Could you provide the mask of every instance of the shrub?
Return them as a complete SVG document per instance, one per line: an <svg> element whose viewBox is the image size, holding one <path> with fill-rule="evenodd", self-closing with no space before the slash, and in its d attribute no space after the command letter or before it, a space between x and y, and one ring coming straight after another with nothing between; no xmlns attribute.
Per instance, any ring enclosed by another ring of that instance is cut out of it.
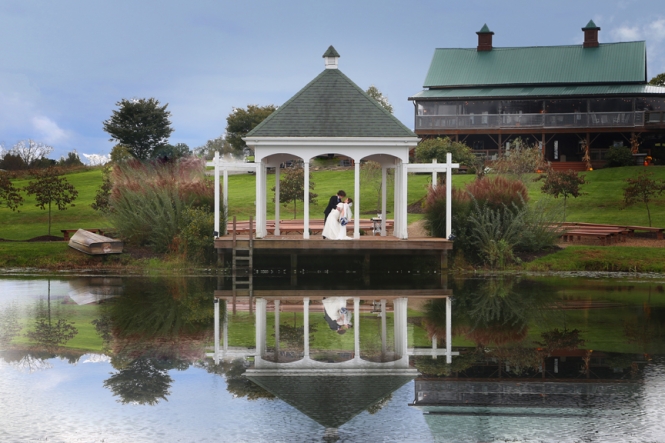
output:
<svg viewBox="0 0 665 443"><path fill-rule="evenodd" d="M500 209L495 209L486 203L480 204L476 200L468 219L470 230L469 243L475 247L475 253L492 268L498 267L503 268L509 263L514 262L514 247L519 244L522 230L525 226L524 217L525 212L515 205L511 208L505 205Z"/></svg>
<svg viewBox="0 0 665 443"><path fill-rule="evenodd" d="M214 257L214 245L213 241L214 219L214 213L200 208L189 208L185 210L183 220L184 226L180 232L177 243L179 252L183 254L187 259L197 263L211 263Z"/></svg>
<svg viewBox="0 0 665 443"><path fill-rule="evenodd" d="M632 166L634 162L630 148L621 146L622 147L610 147L606 155L607 165L609 167L613 167Z"/></svg>
<svg viewBox="0 0 665 443"><path fill-rule="evenodd" d="M550 210L549 202L545 200L540 201L531 206L526 204L526 187L519 181L506 179L500 176L473 181L465 190L453 189L452 196L452 232L454 236L455 246L453 252L456 258L460 254L471 261L487 263L491 267L503 267L516 260L514 253L520 251L530 252L544 249L553 245L559 236L550 227L558 221L558 214ZM446 214L445 186L439 186L434 189L430 188L424 203L425 227L432 236L445 237Z"/></svg>
<svg viewBox="0 0 665 443"><path fill-rule="evenodd" d="M424 140L416 147L415 154L417 161L423 163L430 163L435 157L439 163L446 163L446 153L451 153L453 162L463 164L468 166L472 166L476 164L476 158L470 147L463 143L453 141L448 137L438 138Z"/></svg>
<svg viewBox="0 0 665 443"><path fill-rule="evenodd" d="M142 162L134 160L119 163L113 169L111 178L112 186L110 198L110 211L109 216L121 237L132 243L151 246L157 253L180 249L174 242L181 230L191 222L186 216L187 209L196 208L212 213L214 197L214 184L205 178L204 161L190 157L174 162L163 163L157 162Z"/></svg>
<svg viewBox="0 0 665 443"><path fill-rule="evenodd" d="M540 169L544 169L546 165L543 155L542 150L538 144L529 144L525 142L520 138L516 138L512 144L512 149L501 154L497 160L493 162L492 169L498 173L507 174L512 174L516 176L518 180L522 180L523 174L533 173Z"/></svg>
<svg viewBox="0 0 665 443"><path fill-rule="evenodd" d="M500 176L493 176L473 181L467 185L466 190L480 204L485 204L494 210L503 208L504 206L511 207L514 205L520 208L528 202L528 192L526 187L520 180L513 180Z"/></svg>

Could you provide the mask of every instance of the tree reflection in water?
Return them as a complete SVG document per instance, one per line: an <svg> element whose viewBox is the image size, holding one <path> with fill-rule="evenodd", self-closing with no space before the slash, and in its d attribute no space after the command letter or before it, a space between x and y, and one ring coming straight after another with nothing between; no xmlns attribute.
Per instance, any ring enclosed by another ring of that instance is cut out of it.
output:
<svg viewBox="0 0 665 443"><path fill-rule="evenodd" d="M540 369L543 363L543 354L532 343L523 343L527 336L529 323L538 322L545 325L547 307L557 298L556 289L541 282L538 283L512 276L498 276L481 279L453 280L452 288L455 295L452 302L452 314L453 334L463 336L476 344L475 350L453 358L453 365L445 365L441 362L422 358L418 359L418 368L425 373L433 375L448 375L461 372L471 367L479 360L493 359L498 361L498 374L500 378L505 371L517 376L524 375ZM445 300L432 300L426 305L424 323L430 337L445 337Z"/></svg>
<svg viewBox="0 0 665 443"><path fill-rule="evenodd" d="M167 397L170 393L169 389L173 380L169 375L167 371L168 367L160 367L161 362L156 359L141 357L131 361L125 368L114 374L104 382L104 387L110 389L114 395L120 398L119 402L124 403L155 405L162 399L167 401Z"/></svg>
<svg viewBox="0 0 665 443"><path fill-rule="evenodd" d="M78 329L74 326L74 323L64 318L60 302L56 307L55 315L57 320L52 318L53 316L51 304L51 285L49 278L46 306L41 299L35 311L35 325L33 330L26 333L27 337L38 344L41 348L52 351L65 344L78 334Z"/></svg>
<svg viewBox="0 0 665 443"><path fill-rule="evenodd" d="M132 279L126 285L123 296L106 301L101 305L100 316L93 323L105 346L112 353L111 362L114 368L120 370L104 382L104 386L112 390L122 403L155 404L169 395L169 387L173 380L166 372L171 369L183 370L205 357L205 346L212 338L213 314L211 307L211 288L206 287L205 280L181 278L175 279L156 278L152 279Z"/></svg>

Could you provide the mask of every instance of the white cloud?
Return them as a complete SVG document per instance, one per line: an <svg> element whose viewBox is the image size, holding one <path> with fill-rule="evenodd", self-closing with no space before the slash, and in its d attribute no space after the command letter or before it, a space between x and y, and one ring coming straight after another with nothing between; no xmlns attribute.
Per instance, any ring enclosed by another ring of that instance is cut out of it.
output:
<svg viewBox="0 0 665 443"><path fill-rule="evenodd" d="M56 123L47 117L41 116L32 117L32 123L33 127L41 136L44 141L49 144L55 144L66 140L70 136L67 132L59 127Z"/></svg>
<svg viewBox="0 0 665 443"><path fill-rule="evenodd" d="M647 40L649 42L659 42L665 40L665 19L659 18L642 25L629 26L631 25L623 25L613 30L612 33L613 37L621 41Z"/></svg>
<svg viewBox="0 0 665 443"><path fill-rule="evenodd" d="M637 26L632 27L626 26L622 26L613 31L613 33L616 38L621 41L632 41L639 40L643 39L641 31Z"/></svg>
<svg viewBox="0 0 665 443"><path fill-rule="evenodd" d="M649 30L648 38L652 38L656 40L656 41L660 41L665 40L665 19L659 19L647 25L648 32Z"/></svg>

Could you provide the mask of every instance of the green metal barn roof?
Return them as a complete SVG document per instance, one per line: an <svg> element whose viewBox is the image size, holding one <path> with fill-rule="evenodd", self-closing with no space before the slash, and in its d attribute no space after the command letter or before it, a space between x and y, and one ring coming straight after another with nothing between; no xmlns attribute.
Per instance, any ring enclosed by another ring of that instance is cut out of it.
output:
<svg viewBox="0 0 665 443"><path fill-rule="evenodd" d="M551 85L609 83L646 83L646 45L644 41L600 44L598 48L584 48L580 45L536 47L494 48L488 51L479 51L475 48L463 49L436 49L424 84L424 88L438 88L509 85Z"/></svg>

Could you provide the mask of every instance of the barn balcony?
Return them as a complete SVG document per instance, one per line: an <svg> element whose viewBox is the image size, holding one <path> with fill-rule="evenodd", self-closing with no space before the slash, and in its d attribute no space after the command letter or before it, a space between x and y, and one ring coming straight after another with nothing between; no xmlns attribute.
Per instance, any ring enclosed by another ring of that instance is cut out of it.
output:
<svg viewBox="0 0 665 443"><path fill-rule="evenodd" d="M549 129L564 128L631 128L654 124L659 125L665 125L665 112L653 112L638 111L634 112L548 113L494 114L438 115L416 115L416 130L425 130L440 129L444 130L467 129L514 129L545 128Z"/></svg>

